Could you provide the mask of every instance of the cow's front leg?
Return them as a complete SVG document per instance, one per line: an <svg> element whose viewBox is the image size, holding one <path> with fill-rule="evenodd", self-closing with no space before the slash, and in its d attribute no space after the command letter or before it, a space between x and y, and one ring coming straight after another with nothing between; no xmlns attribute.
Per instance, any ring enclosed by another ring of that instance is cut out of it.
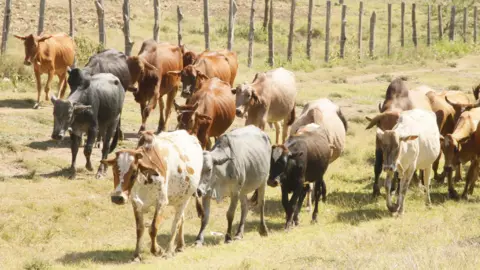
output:
<svg viewBox="0 0 480 270"><path fill-rule="evenodd" d="M138 211L134 205L134 212L136 227L136 247L134 253L133 261L137 262L141 261L141 255L140 257L141 247L141 239L143 235L144 231L144 221L143 214L139 208Z"/></svg>
<svg viewBox="0 0 480 270"><path fill-rule="evenodd" d="M303 203L304 200L309 187L307 186L303 186L303 188L300 193L298 202L297 203L294 213L293 219L295 226L298 226L299 224L299 218L298 216L301 210Z"/></svg>
<svg viewBox="0 0 480 270"><path fill-rule="evenodd" d="M59 83L58 88L59 94L58 96L64 97L67 87L67 81L66 72L62 73L64 74L58 74Z"/></svg>
<svg viewBox="0 0 480 270"><path fill-rule="evenodd" d="M204 231L207 225L209 220L210 208L210 204L211 198L210 194L205 194L202 199L202 203L204 210L204 216L202 217L200 230L198 234L195 242L196 246L202 246L204 242Z"/></svg>
<svg viewBox="0 0 480 270"><path fill-rule="evenodd" d="M144 112L146 109L146 103L145 101L141 101L140 104L140 109L142 120L140 128L138 133L140 134L143 130L144 132L146 128L146 121L148 117L146 116Z"/></svg>
<svg viewBox="0 0 480 270"><path fill-rule="evenodd" d="M241 210L241 216L240 221L234 240L239 240L243 239L244 230L245 222L248 212L247 196L246 195L242 195L240 196Z"/></svg>
<svg viewBox="0 0 480 270"><path fill-rule="evenodd" d="M322 177L318 180L316 182L314 186L314 191L313 191L315 202L314 200L315 205L314 206L314 210L312 214L312 223L317 223L318 211L318 206L320 199L320 197L322 193L321 189L323 189L323 176L320 176Z"/></svg>
<svg viewBox="0 0 480 270"><path fill-rule="evenodd" d="M383 153L381 149L376 149L375 154L374 176L373 192L373 196L374 198L380 196L379 178L382 171L383 159ZM390 193L390 187L389 189L385 191ZM377 141L377 146L379 143L377 139Z"/></svg>
<svg viewBox="0 0 480 270"><path fill-rule="evenodd" d="M157 133L160 133L165 130L165 123L164 106L165 108L164 102L162 97L160 97L158 101L159 105L160 113L159 123L157 129Z"/></svg>
<svg viewBox="0 0 480 270"><path fill-rule="evenodd" d="M36 109L39 107L41 94L42 85L41 84L41 76L40 71L39 71L35 69L34 71L35 75L37 90L37 101L33 108Z"/></svg>
<svg viewBox="0 0 480 270"><path fill-rule="evenodd" d="M268 236L268 229L265 222L264 215L265 197L265 193L267 184L265 183L268 181L266 181L257 189L258 193L258 201L260 205L260 223L259 232L261 236Z"/></svg>
<svg viewBox="0 0 480 270"><path fill-rule="evenodd" d="M184 216L182 215L180 222L180 223L177 236L176 239L176 247L175 252L183 252L185 246L184 231Z"/></svg>
<svg viewBox="0 0 480 270"><path fill-rule="evenodd" d="M51 86L51 84L55 74L53 67L51 70L49 70L47 79L45 87L45 101L48 101L49 99L49 93ZM59 92L58 95L62 100L63 96L63 94L61 97Z"/></svg>
<svg viewBox="0 0 480 270"><path fill-rule="evenodd" d="M89 128L87 135L87 140L86 144L84 148L84 153L86 160L86 169L89 171L93 171L93 167L91 161L91 156L93 148L93 146L97 137L97 129L95 124Z"/></svg>
<svg viewBox="0 0 480 270"><path fill-rule="evenodd" d="M276 140L276 144L279 144L280 128L280 126L278 122L274 122L275 131L276 137L275 136Z"/></svg>
<svg viewBox="0 0 480 270"><path fill-rule="evenodd" d="M151 246L150 250L153 255L157 256L161 256L164 252L162 248L157 244L157 235L160 224L161 223L163 218L162 216L163 208L160 204L156 209L154 215L150 229L149 233L151 240Z"/></svg>
<svg viewBox="0 0 480 270"><path fill-rule="evenodd" d="M239 195L238 193L235 193L231 195L231 201L226 215L227 219L227 232L225 236L225 243L229 243L232 242L232 236L231 238L232 229L232 225L236 208L238 203Z"/></svg>
<svg viewBox="0 0 480 270"><path fill-rule="evenodd" d="M408 169L401 178L400 183L400 192L399 196L397 200L399 206L398 213L400 216L404 214L404 203L411 179L412 179L415 172L415 170L413 169Z"/></svg>
<svg viewBox="0 0 480 270"><path fill-rule="evenodd" d="M71 174L69 178L73 180L75 179L76 175L76 159L79 148L81 137L72 133L70 134L71 146L72 161L71 163L70 172Z"/></svg>
<svg viewBox="0 0 480 270"><path fill-rule="evenodd" d="M165 112L165 122L162 130L160 131L164 131L168 129L169 120L171 113L172 106L174 102L175 97L178 91L178 87L175 86L167 95L166 101Z"/></svg>

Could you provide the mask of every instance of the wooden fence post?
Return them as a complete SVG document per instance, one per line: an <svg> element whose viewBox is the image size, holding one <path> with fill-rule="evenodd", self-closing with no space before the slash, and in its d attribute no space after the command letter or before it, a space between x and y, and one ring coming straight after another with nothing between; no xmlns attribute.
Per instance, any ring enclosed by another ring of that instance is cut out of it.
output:
<svg viewBox="0 0 480 270"><path fill-rule="evenodd" d="M401 47L404 47L404 43L405 23L405 2L402 2L401 5L401 38L400 36Z"/></svg>
<svg viewBox="0 0 480 270"><path fill-rule="evenodd" d="M341 26L340 45L340 56L343 60L345 51L346 35L346 16L347 6L342 4Z"/></svg>
<svg viewBox="0 0 480 270"><path fill-rule="evenodd" d="M267 29L269 20L269 4L270 0L265 0L264 17L263 25L263 29Z"/></svg>
<svg viewBox="0 0 480 270"><path fill-rule="evenodd" d="M313 4L313 0L309 0L308 12L308 16L307 35L307 40L306 49L307 59L311 60L311 49L312 41L311 43L312 35L312 22Z"/></svg>
<svg viewBox="0 0 480 270"><path fill-rule="evenodd" d="M123 15L124 25L123 29L125 41L125 54L130 57L134 42L131 40L130 35L130 23L129 25L130 19L130 15L129 0L124 0L123 7Z"/></svg>
<svg viewBox="0 0 480 270"><path fill-rule="evenodd" d="M229 20L228 35L228 39L227 46L228 50L232 50L234 37L234 28L235 18L237 10L237 5L235 0L229 0Z"/></svg>
<svg viewBox="0 0 480 270"><path fill-rule="evenodd" d="M2 29L2 36L0 53L3 55L6 51L10 25L11 17L11 0L6 0L4 12L4 17Z"/></svg>
<svg viewBox="0 0 480 270"><path fill-rule="evenodd" d="M428 5L427 10L427 46L430 46L431 44L431 5Z"/></svg>
<svg viewBox="0 0 480 270"><path fill-rule="evenodd" d="M388 25L387 42L387 55L390 56L391 54L391 39L392 21L392 5L390 2L388 5Z"/></svg>
<svg viewBox="0 0 480 270"><path fill-rule="evenodd" d="M451 8L451 17L450 24L449 39L450 41L454 41L455 37L455 16L456 8L457 7L453 6Z"/></svg>
<svg viewBox="0 0 480 270"><path fill-rule="evenodd" d="M287 60L288 62L292 62L292 58L293 42L294 28L295 20L295 16L296 0L291 0L291 10L289 36L288 40L287 55Z"/></svg>
<svg viewBox="0 0 480 270"><path fill-rule="evenodd" d="M412 39L415 47L417 47L417 36L416 19L416 5L414 2L412 5Z"/></svg>
<svg viewBox="0 0 480 270"><path fill-rule="evenodd" d="M154 12L154 19L153 34L153 38L157 43L159 40L159 31L160 27L159 25L160 17L160 13L159 0L154 0L153 6Z"/></svg>
<svg viewBox="0 0 480 270"><path fill-rule="evenodd" d="M274 53L273 26L273 0L269 0L270 2L269 12L268 31L268 39L269 51L268 53L269 57L268 62L271 67L275 66L274 65Z"/></svg>
<svg viewBox="0 0 480 270"><path fill-rule="evenodd" d="M75 34L74 25L74 9L72 0L69 0L69 34L72 39L74 39Z"/></svg>
<svg viewBox="0 0 480 270"><path fill-rule="evenodd" d="M45 8L45 4L46 0L40 0L39 17L38 26L37 35L39 35L43 32L44 28L44 20Z"/></svg>
<svg viewBox="0 0 480 270"><path fill-rule="evenodd" d="M362 56L362 26L363 8L363 1L360 1L359 6L359 16L358 33L358 57L361 58Z"/></svg>
<svg viewBox="0 0 480 270"><path fill-rule="evenodd" d="M178 46L181 46L182 44L182 21L184 17L180 7L181 6L177 5L177 21L178 35L177 33L178 41Z"/></svg>
<svg viewBox="0 0 480 270"><path fill-rule="evenodd" d="M248 37L249 41L248 56L248 64L247 64L249 68L252 66L253 60L253 48L254 34L255 30L254 25L255 5L255 0L252 0L251 3L250 22L249 29L249 33Z"/></svg>
<svg viewBox="0 0 480 270"><path fill-rule="evenodd" d="M209 14L208 1L210 0L204 0L204 30L205 46L205 50L209 50L210 49L209 42Z"/></svg>
<svg viewBox="0 0 480 270"><path fill-rule="evenodd" d="M463 40L465 44L467 41L467 8L465 7L463 11Z"/></svg>
<svg viewBox="0 0 480 270"><path fill-rule="evenodd" d="M375 11L374 11L371 16L370 21L370 36L369 45L370 57L374 57L375 39L375 29L376 19L376 15Z"/></svg>
<svg viewBox="0 0 480 270"><path fill-rule="evenodd" d="M330 30L331 12L331 1L329 0L327 1L326 10L326 15L325 42L325 62L328 62L329 60L329 50L330 34Z"/></svg>
<svg viewBox="0 0 480 270"><path fill-rule="evenodd" d="M474 10L474 14L473 31L473 35L474 43L477 43L477 29L478 13L478 9L475 5Z"/></svg>
<svg viewBox="0 0 480 270"><path fill-rule="evenodd" d="M439 40L442 40L443 38L443 32L442 15L442 9L441 5L438 5L438 26Z"/></svg>
<svg viewBox="0 0 480 270"><path fill-rule="evenodd" d="M99 31L99 42L105 49L106 43L106 35L105 31L104 14L104 1L102 0L96 0L95 2L98 19Z"/></svg>

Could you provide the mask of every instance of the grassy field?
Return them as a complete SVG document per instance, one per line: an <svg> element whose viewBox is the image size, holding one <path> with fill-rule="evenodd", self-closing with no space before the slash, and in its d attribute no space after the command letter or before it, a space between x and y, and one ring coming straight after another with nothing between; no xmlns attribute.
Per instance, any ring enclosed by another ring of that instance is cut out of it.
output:
<svg viewBox="0 0 480 270"><path fill-rule="evenodd" d="M326 204L321 204L318 224L311 225L308 211L302 210L300 226L288 232L283 231L284 213L280 201L280 189L267 189L266 217L270 234L267 239L258 235L259 214L256 208L248 214L244 240L223 245L223 236L215 236L212 232L225 233L228 199L219 204L212 203L211 221L206 231L206 246L199 248L191 247L200 226L193 204L189 205L186 215L185 235L188 248L171 259L156 258L148 253L149 237L144 235L144 263L130 264L135 244L135 220L130 206L118 207L110 202L109 194L113 187L111 177L95 181L94 174L84 169L85 160L81 150L78 156L79 173L75 182L67 179L70 156L68 139L60 143L49 140L53 125L52 106L46 102L39 110L31 110L36 96L30 69L21 66L23 49L17 40L10 39L8 54L0 64L0 201L0 269L266 269L478 269L480 265L480 198L478 190L466 201L448 201L446 185L434 183L432 193L433 206L426 208L421 188L412 187L407 194L405 215L400 218L392 217L386 208L384 196L377 199L371 198L374 152L374 131L366 129L365 115L374 115L390 80L398 76L405 76L410 87L427 84L436 89L459 89L471 94L471 87L480 82L480 58L477 47L467 44L442 42L429 49L422 45L414 50L409 39L403 52L396 46L392 58L384 57L384 45L378 47L379 58L356 59L355 38L357 1L345 1L349 6L348 42L347 59L338 60L338 41L333 43L331 64L323 64L323 38L314 39L314 60L308 61L303 57L304 37L297 31L294 62L284 66L295 71L299 90L298 111L304 102L322 97L328 97L341 106L349 123L346 149L342 157L332 164L326 176L328 198ZM249 1L239 1L239 15L235 45L241 64L236 83L252 79L255 72L266 70L266 34L261 31L262 1L257 1L258 29L255 46L255 63L252 69L246 68L246 41ZM185 8L184 40L189 48L199 51L203 48L201 13L202 1L180 0L179 4ZM137 52L142 40L151 36L152 21L150 1L132 0L132 32ZM82 52L85 58L97 37L94 5L77 4L77 32L83 41ZM30 1L13 1L12 33L27 34L35 30L37 7ZM136 133L140 125L139 107L129 93L125 103L122 125L128 139L120 144L119 149L136 146ZM121 32L121 1L105 1L107 5L108 46L123 49L123 38ZM227 3L213 2L212 7L212 48L223 48L226 44ZM276 11L278 31L276 35L277 65L285 63L286 41L289 1L277 1ZM68 31L67 6L63 0L47 1L46 28L52 31ZM162 1L161 39L176 43L176 1ZM386 1L377 0L366 3L366 14L376 9L378 22L385 22ZM324 25L324 1L318 1L315 13L315 27L322 37ZM307 0L300 0L298 6L297 30L306 25ZM165 247L172 219L168 217L161 229L158 242ZM338 39L340 6L333 6L333 40ZM386 23L378 24L378 44L386 44ZM153 113L147 124L149 129L155 129L158 121L158 111ZM398 44L399 17L394 15L394 43ZM99 166L100 149L94 149L93 166ZM424 8L418 9L420 19L425 18ZM243 121L237 119L233 127L243 126ZM367 15L364 19L365 37L367 32ZM456 185L457 190L463 189L463 181ZM398 15L399 4L393 8ZM174 116L169 128L174 128ZM239 218L238 209L235 225Z"/></svg>

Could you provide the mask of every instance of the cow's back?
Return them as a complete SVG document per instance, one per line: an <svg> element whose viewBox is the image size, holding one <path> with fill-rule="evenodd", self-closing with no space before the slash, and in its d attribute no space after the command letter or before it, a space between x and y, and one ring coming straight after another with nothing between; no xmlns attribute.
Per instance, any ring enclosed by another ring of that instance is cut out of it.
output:
<svg viewBox="0 0 480 270"><path fill-rule="evenodd" d="M86 74L92 76L98 73L110 73L118 77L124 89L126 89L130 84L131 79L130 74L128 67L127 60L127 56L123 53L114 49L108 49L92 56L89 60L84 69Z"/></svg>
<svg viewBox="0 0 480 270"><path fill-rule="evenodd" d="M43 42L39 42L39 50L41 51L40 55L47 58L54 57L53 61L55 65L55 69L64 70L69 66L73 65L75 54L75 45L72 39L67 35L62 33L60 34L56 34L51 37ZM53 53L55 55L50 55Z"/></svg>
<svg viewBox="0 0 480 270"><path fill-rule="evenodd" d="M212 78L217 77L223 81L229 83L232 87L234 82L236 75L238 67L238 63L236 53L231 51L225 50L221 50L223 51L213 52L207 51L200 54L194 64L196 69L204 73L207 77Z"/></svg>
<svg viewBox="0 0 480 270"><path fill-rule="evenodd" d="M414 89L410 90L409 89L408 95L409 93L409 99L411 100L412 104L412 109L424 109L422 110L432 111L432 109L430 101L427 95L430 92L435 92L435 90L427 86L423 85L422 85Z"/></svg>
<svg viewBox="0 0 480 270"><path fill-rule="evenodd" d="M405 83L401 78L397 78L392 81L387 88L385 98L383 104L380 108L380 112L390 111L394 110L399 111L412 109L413 107L412 103L409 97L408 89Z"/></svg>

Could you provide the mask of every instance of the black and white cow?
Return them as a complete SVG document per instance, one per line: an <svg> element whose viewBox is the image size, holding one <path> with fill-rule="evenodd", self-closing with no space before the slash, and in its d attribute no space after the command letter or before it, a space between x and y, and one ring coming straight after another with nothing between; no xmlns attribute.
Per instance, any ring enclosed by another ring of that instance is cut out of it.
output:
<svg viewBox="0 0 480 270"><path fill-rule="evenodd" d="M63 139L67 130L71 131L70 132L72 157L71 170L71 179L74 179L76 175L75 164L82 134L87 132L87 141L84 148L84 153L87 160L86 166L87 170L92 171L93 169L90 158L92 151L93 145L99 133L103 140L102 159L105 159L109 153L115 149L118 139L120 114L122 110L125 95L125 91L117 77L108 73L100 73L84 79L83 84L65 100L58 99L54 96L50 97L54 107L54 126L52 134L52 139L59 140ZM105 172L105 165L101 164L95 177L99 178L103 176ZM113 135L113 140L110 144L110 142Z"/></svg>

